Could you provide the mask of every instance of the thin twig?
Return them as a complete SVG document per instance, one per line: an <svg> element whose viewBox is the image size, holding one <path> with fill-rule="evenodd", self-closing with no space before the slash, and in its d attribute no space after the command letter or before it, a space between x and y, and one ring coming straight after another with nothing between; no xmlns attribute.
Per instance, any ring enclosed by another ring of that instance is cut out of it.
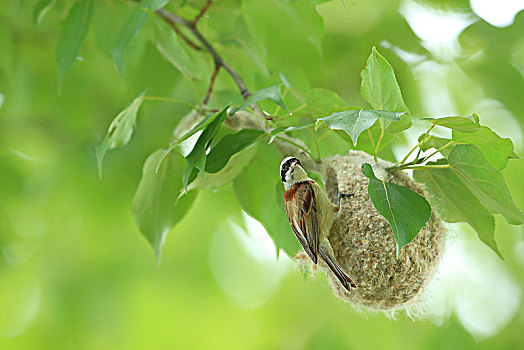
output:
<svg viewBox="0 0 524 350"><path fill-rule="evenodd" d="M249 91L241 78L222 58L207 40L202 35L196 28L192 27L191 22L165 9L161 9L156 11L159 16L168 22L181 25L189 29L195 37L202 45L203 49L209 52L213 58L214 62L224 68L233 79L238 87L243 98L246 99L251 95Z"/></svg>
<svg viewBox="0 0 524 350"><path fill-rule="evenodd" d="M181 32L179 28L174 23L170 21L166 21L180 38L182 38L189 46L198 51L200 51L203 49L202 48L189 39L183 32Z"/></svg>
<svg viewBox="0 0 524 350"><path fill-rule="evenodd" d="M216 78L219 72L221 66L217 64L215 64L215 68L213 73L211 77L209 87L205 97L203 101L203 106L206 106L211 96Z"/></svg>
<svg viewBox="0 0 524 350"><path fill-rule="evenodd" d="M190 25L194 28L195 28L198 22L209 8L212 3L212 1L208 0L199 13L193 20Z"/></svg>

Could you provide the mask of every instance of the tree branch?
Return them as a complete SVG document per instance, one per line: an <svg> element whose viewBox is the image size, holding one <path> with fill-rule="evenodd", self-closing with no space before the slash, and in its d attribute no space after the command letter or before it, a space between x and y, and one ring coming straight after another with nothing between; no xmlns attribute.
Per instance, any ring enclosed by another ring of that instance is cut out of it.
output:
<svg viewBox="0 0 524 350"><path fill-rule="evenodd" d="M206 106L211 96L212 91L214 86L215 81L221 67L220 65L215 64L215 68L213 74L212 74L209 87L205 97L203 101L203 106Z"/></svg>
<svg viewBox="0 0 524 350"><path fill-rule="evenodd" d="M210 0L208 0L199 13L194 19L191 24L193 28L195 28L198 22L209 8L212 3L212 1Z"/></svg>
<svg viewBox="0 0 524 350"><path fill-rule="evenodd" d="M195 37L201 44L204 50L210 53L214 60L215 64L225 69L232 78L238 87L243 98L246 99L251 95L249 91L240 76L227 64L213 47L192 24L193 22L187 20L181 17L176 14L165 9L161 9L156 11L159 16L172 25L179 24L189 29Z"/></svg>

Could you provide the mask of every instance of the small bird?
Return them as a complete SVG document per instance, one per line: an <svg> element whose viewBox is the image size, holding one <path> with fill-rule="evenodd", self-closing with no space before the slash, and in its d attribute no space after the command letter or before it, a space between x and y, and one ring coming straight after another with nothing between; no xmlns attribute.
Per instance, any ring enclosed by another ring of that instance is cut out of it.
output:
<svg viewBox="0 0 524 350"><path fill-rule="evenodd" d="M335 216L339 208L331 203L327 195L317 183L309 177L298 159L294 157L287 157L280 164L280 175L285 187L284 200L285 208L292 230L305 251L315 264L317 264L318 255L328 266L346 289L356 288L355 284L335 259L333 250L327 237Z"/></svg>

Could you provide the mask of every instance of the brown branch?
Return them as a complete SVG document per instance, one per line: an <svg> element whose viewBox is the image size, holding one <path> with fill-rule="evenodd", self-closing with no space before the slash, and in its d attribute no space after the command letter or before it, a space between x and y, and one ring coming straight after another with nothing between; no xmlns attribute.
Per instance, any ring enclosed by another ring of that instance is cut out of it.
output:
<svg viewBox="0 0 524 350"><path fill-rule="evenodd" d="M199 13L194 19L191 23L191 25L194 29L195 28L198 22L203 16L209 8L211 6L212 2L211 0L208 0Z"/></svg>
<svg viewBox="0 0 524 350"><path fill-rule="evenodd" d="M207 40L201 34L196 28L192 27L191 22L165 9L161 9L156 11L159 16L165 20L172 23L181 25L189 29L195 37L201 44L203 48L211 54L216 65L219 65L225 69L233 79L238 87L245 100L251 95L247 88L240 76L226 63L218 53Z"/></svg>
<svg viewBox="0 0 524 350"><path fill-rule="evenodd" d="M203 49L202 48L193 42L182 32L180 30L175 24L175 23L168 21L166 21L170 27L174 30L176 34L184 40L189 46L198 51L200 51Z"/></svg>
<svg viewBox="0 0 524 350"><path fill-rule="evenodd" d="M209 87L205 97L203 101L203 106L206 106L211 96L212 91L214 86L215 81L221 67L220 65L216 64L215 63L215 68L213 74L212 74Z"/></svg>

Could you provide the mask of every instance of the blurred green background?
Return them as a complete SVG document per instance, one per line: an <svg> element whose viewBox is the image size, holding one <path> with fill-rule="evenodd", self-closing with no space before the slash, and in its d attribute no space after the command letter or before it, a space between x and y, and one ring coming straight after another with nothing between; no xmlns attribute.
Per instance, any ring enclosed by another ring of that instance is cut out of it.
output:
<svg viewBox="0 0 524 350"><path fill-rule="evenodd" d="M126 50L123 73L120 77L110 51L115 38L136 4L115 0L96 0L94 17L80 57L67 75L59 92L55 53L61 23L73 2L54 0L36 25L33 10L40 1L3 0L0 7L0 349L313 349L344 348L355 349L452 348L523 349L524 312L522 290L524 283L524 243L522 229L497 220L496 238L506 261L499 260L467 226L450 225L450 242L439 272L429 289L425 302L426 316L414 320L401 313L395 319L366 311L358 312L333 296L323 277L304 279L284 252L276 261L272 242L259 224L242 213L230 185L215 191L202 191L189 213L168 237L160 266L132 220L131 203L147 155L168 143L174 127L189 108L165 102L146 102L140 112L138 126L129 146L108 153L101 181L97 174L94 146L102 140L110 120L145 87L149 96L170 96L196 104L207 91L210 58L203 56L194 64L202 78L191 85L157 50L154 39L158 29L157 21L151 19ZM347 10L342 1L216 1L198 26L254 91L285 80L300 92L319 87L336 91L351 105L362 104L359 75L374 44L394 67L405 100L415 119L425 116L480 114L481 122L515 143L516 153L524 158L522 132L524 125L524 11L520 1L458 0L346 0ZM517 205L524 208L523 160L511 160L504 173ZM211 103L217 106L239 96L229 77L221 72ZM170 1L172 10L190 19L202 5L204 1ZM424 127L416 126L407 136L408 144L398 144L392 150L397 156L404 152Z"/></svg>

